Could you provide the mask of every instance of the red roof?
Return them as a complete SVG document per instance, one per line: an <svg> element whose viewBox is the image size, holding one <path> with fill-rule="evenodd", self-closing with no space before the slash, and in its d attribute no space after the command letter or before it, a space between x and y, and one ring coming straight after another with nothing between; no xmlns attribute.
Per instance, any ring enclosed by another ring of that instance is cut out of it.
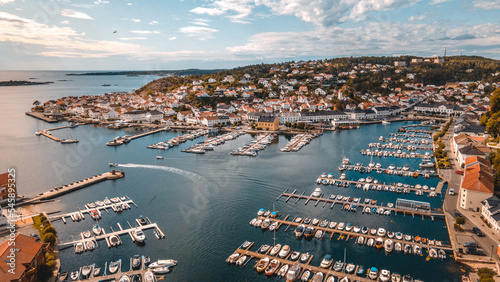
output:
<svg viewBox="0 0 500 282"><path fill-rule="evenodd" d="M43 246L43 244L36 241L35 237L27 236L22 234L18 234L15 238L15 245L9 246L9 241L0 244L0 281L5 281L18 280L23 274L26 270L29 265L35 258L37 254ZM8 255L11 255L11 250L15 248L15 261L14 274L8 271L12 268L8 264L9 259Z"/></svg>

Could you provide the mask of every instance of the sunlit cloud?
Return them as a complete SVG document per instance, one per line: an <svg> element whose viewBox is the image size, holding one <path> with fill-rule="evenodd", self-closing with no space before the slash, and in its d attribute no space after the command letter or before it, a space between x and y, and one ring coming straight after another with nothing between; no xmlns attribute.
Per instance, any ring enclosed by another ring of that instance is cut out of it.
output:
<svg viewBox="0 0 500 282"><path fill-rule="evenodd" d="M217 30L212 28L196 26L186 26L188 27L183 27L179 29L180 32L185 34L190 37L195 37L199 40L205 40L211 38L213 38L213 34L219 30Z"/></svg>
<svg viewBox="0 0 500 282"><path fill-rule="evenodd" d="M500 9L500 0L474 0L473 2L473 6L480 9L487 10Z"/></svg>
<svg viewBox="0 0 500 282"><path fill-rule="evenodd" d="M60 12L60 15L73 18L82 19L93 20L93 18L87 14L85 13L70 9L65 9Z"/></svg>
<svg viewBox="0 0 500 282"><path fill-rule="evenodd" d="M131 33L140 34L160 34L160 32L158 31L142 30L134 30L130 31Z"/></svg>
<svg viewBox="0 0 500 282"><path fill-rule="evenodd" d="M16 0L0 0L0 5L14 2Z"/></svg>
<svg viewBox="0 0 500 282"><path fill-rule="evenodd" d="M133 19L129 19L132 21L136 23L142 22L141 21L140 19L136 19L132 18Z"/></svg>
<svg viewBox="0 0 500 282"><path fill-rule="evenodd" d="M169 40L176 40L178 38L174 36L172 37L170 37Z"/></svg>
<svg viewBox="0 0 500 282"><path fill-rule="evenodd" d="M159 23L160 22L156 21L153 20L148 23L151 25L158 25Z"/></svg>

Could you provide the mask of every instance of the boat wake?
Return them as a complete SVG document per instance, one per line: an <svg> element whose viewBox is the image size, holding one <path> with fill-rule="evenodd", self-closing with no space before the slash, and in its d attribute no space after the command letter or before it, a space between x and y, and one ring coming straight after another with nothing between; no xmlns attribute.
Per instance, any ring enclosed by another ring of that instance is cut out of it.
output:
<svg viewBox="0 0 500 282"><path fill-rule="evenodd" d="M134 164L128 163L130 164L120 164L116 165L119 167L134 168L144 168L160 170L171 172L185 177L197 184L201 184L205 186L209 186L209 182L203 177L195 173L177 168L173 167L162 166L154 165L150 165Z"/></svg>

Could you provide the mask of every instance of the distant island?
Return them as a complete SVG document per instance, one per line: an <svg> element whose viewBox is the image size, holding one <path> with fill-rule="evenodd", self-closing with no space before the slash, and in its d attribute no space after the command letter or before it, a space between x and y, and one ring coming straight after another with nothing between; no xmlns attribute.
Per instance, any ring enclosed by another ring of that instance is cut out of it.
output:
<svg viewBox="0 0 500 282"><path fill-rule="evenodd" d="M212 69L208 70L196 69L186 69L184 70L166 70L144 71L118 71L96 72L91 72L78 74L76 73L69 73L65 75L70 76L85 76L116 75L136 76L145 75L169 76L178 76L199 75L210 74L218 72L224 69Z"/></svg>
<svg viewBox="0 0 500 282"><path fill-rule="evenodd" d="M11 80L9 81L0 81L0 86L17 86L36 85L41 85L55 83L53 82L40 82L22 81L15 81Z"/></svg>

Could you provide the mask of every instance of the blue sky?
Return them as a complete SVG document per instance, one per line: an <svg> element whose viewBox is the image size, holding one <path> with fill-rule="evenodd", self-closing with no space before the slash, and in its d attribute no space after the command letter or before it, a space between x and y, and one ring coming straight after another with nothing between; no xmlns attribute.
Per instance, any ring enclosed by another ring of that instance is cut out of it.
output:
<svg viewBox="0 0 500 282"><path fill-rule="evenodd" d="M448 55L477 55L500 59L500 0L307 0L143 0L139 1L115 0L0 0L0 70L149 70L195 68L229 68L250 64L288 61L293 60L372 55L381 56L406 55L429 56L442 55L446 46Z"/></svg>

